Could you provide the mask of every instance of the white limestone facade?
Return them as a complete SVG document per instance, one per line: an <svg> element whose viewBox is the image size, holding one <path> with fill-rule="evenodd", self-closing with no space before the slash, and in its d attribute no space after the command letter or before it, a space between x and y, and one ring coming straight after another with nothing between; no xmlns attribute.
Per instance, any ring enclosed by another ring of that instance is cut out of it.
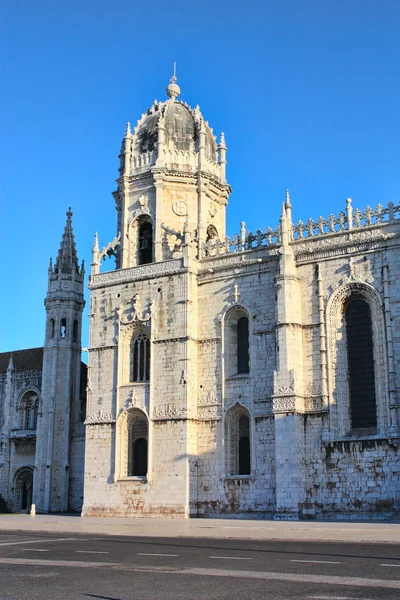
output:
<svg viewBox="0 0 400 600"><path fill-rule="evenodd" d="M100 250L96 233L90 281L90 327L83 515L188 517L208 515L266 516L278 519L317 518L323 516L350 518L393 515L400 509L400 380L400 205L354 210L350 198L340 215L293 223L290 196L286 194L279 227L250 233L242 222L239 235L226 237L225 210L231 189L226 180L226 145L223 133L218 144L197 106L194 110L178 99L180 89L172 79L166 102L157 102L142 116L133 132L128 124L121 147L118 187L114 195L118 215L116 238ZM114 255L116 269L100 273L101 260Z"/></svg>

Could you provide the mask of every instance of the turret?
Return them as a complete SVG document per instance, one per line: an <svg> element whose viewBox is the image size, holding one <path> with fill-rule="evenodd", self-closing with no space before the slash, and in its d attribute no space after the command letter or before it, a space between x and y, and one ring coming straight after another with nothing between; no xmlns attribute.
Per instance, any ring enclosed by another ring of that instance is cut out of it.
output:
<svg viewBox="0 0 400 600"><path fill-rule="evenodd" d="M197 232L196 238L198 245L207 240L209 230L216 231L220 239L225 238L225 216L227 201L231 190L226 181L226 145L223 133L218 147L213 131L204 118L198 106L193 109L179 98L181 92L175 73L166 89L168 99L164 101L154 101L152 105L142 116L132 130L128 122L121 145L118 188L114 194L118 213L117 234L121 233L120 242L117 249L117 268L125 268L170 259L182 254L183 226L187 219L189 231Z"/></svg>
<svg viewBox="0 0 400 600"><path fill-rule="evenodd" d="M45 299L46 315L46 326L43 362L42 396L38 419L33 501L38 512L62 512L68 510L69 481L71 476L70 457L71 427L79 420L80 402L81 335L82 313L85 304L83 295L84 275L84 263L79 267L72 226L72 213L70 208L66 214L67 220L56 260L53 268L51 261L48 271L48 291Z"/></svg>

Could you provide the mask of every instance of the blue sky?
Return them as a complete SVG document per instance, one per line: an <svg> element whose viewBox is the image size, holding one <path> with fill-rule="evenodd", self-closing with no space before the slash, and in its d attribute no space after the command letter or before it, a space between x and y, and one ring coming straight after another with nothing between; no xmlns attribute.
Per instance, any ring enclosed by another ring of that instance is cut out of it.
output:
<svg viewBox="0 0 400 600"><path fill-rule="evenodd" d="M43 302L46 291L48 258L57 254L68 206L74 210L73 223L79 256L89 266L94 232L98 230L102 246L116 235L116 214L111 193L115 188L121 139L128 119L133 125L154 99L163 100L175 60L182 100L199 106L216 134L225 131L228 148L227 176L233 190L228 211L228 233L239 231L239 222L244 219L249 229L276 227L286 187L291 191L294 220L340 212L349 195L356 207L399 201L400 193L400 33L400 2L396 0L225 0L180 0L137 2L133 0L38 1L16 0L3 7L1 29L1 208L2 274L0 351L43 345L45 316ZM87 345L87 319L85 315L83 346Z"/></svg>

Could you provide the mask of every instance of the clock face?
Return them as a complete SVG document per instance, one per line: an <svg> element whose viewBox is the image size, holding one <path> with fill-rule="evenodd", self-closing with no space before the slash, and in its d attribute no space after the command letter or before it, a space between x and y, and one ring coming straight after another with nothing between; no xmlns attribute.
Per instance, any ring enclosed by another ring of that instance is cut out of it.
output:
<svg viewBox="0 0 400 600"><path fill-rule="evenodd" d="M188 211L188 208L186 202L185 202L181 200L175 202L172 206L172 209L175 214L179 216L186 216Z"/></svg>

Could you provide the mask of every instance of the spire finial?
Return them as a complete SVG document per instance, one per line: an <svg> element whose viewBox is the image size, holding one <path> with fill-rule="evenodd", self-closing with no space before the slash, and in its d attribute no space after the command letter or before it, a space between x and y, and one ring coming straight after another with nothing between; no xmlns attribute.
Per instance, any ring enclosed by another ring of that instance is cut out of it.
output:
<svg viewBox="0 0 400 600"><path fill-rule="evenodd" d="M173 75L170 80L170 84L167 86L166 91L168 96L171 100L175 100L180 94L181 92L180 88L176 83L177 79L176 74L176 62L174 62L174 66Z"/></svg>
<svg viewBox="0 0 400 600"><path fill-rule="evenodd" d="M60 272L65 273L70 273L73 271L79 272L75 243L72 226L72 219L73 214L70 206L66 214L67 220L64 230L59 251L54 266L54 273L57 274Z"/></svg>
<svg viewBox="0 0 400 600"><path fill-rule="evenodd" d="M286 189L286 193L285 200L286 207L291 206L291 202L289 190L290 189Z"/></svg>
<svg viewBox="0 0 400 600"><path fill-rule="evenodd" d="M225 136L224 132L221 132L220 141L219 147L223 149L226 149L226 143Z"/></svg>
<svg viewBox="0 0 400 600"><path fill-rule="evenodd" d="M124 136L126 138L131 136L132 135L131 130L131 125L129 121L128 121L126 125L126 128Z"/></svg>
<svg viewBox="0 0 400 600"><path fill-rule="evenodd" d="M99 245L98 234L96 231L94 238L94 242L92 252L99 252Z"/></svg>

